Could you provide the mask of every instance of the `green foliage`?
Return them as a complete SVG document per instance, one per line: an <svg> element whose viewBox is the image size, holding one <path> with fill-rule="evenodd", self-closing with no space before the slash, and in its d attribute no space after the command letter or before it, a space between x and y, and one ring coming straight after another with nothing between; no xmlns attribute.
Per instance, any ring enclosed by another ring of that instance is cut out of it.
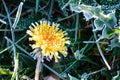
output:
<svg viewBox="0 0 120 80"><path fill-rule="evenodd" d="M29 45L35 43L31 41L28 41L28 36L26 35L26 31L30 25L31 23L40 21L41 20L46 19L44 20L49 20L52 22L57 22L60 24L60 28L64 29L67 33L68 31L68 36L70 37L71 43L68 47L68 55L66 58L61 55L61 58L58 63L55 63L53 59L53 61L48 61L44 59L41 64L43 66L41 71L40 76L44 78L49 75L53 74L57 76L57 78L61 79L62 80L105 80L119 80L120 78L120 70L119 72L120 66L120 56L119 58L120 54L119 55L120 49L120 38L119 40L120 32L120 0L51 0L47 1L43 0L34 0L36 1L28 0L24 0L26 1L20 0L7 0L9 1L2 0L0 4L1 9L0 14L0 24L1 22L0 29L0 80L16 80L14 79L27 80L34 79L36 64L39 53L39 51L35 52Z"/></svg>
<svg viewBox="0 0 120 80"><path fill-rule="evenodd" d="M12 75L14 73L12 72L11 71L6 69L7 70L5 70L1 68L0 69L0 75Z"/></svg>
<svg viewBox="0 0 120 80"><path fill-rule="evenodd" d="M27 18L21 19L18 24L17 27L19 29L27 29L30 24L39 20L41 18L39 16L41 15L36 14L32 14L34 15L31 15Z"/></svg>
<svg viewBox="0 0 120 80"><path fill-rule="evenodd" d="M68 75L70 79L71 80L80 80L76 78L68 74Z"/></svg>
<svg viewBox="0 0 120 80"><path fill-rule="evenodd" d="M120 71L117 71L117 75L112 78L112 80L120 80Z"/></svg>

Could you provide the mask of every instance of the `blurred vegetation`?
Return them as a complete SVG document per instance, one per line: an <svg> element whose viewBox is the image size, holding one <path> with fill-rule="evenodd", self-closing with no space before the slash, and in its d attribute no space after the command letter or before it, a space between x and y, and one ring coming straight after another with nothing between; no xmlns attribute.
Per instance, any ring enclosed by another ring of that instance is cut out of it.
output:
<svg viewBox="0 0 120 80"><path fill-rule="evenodd" d="M42 63L43 67L41 74L40 74L42 79L43 78L46 80L45 77L54 75L54 77L58 80L120 80L120 43L119 38L120 16L120 0L0 0L0 9L1 7L0 14L0 80L16 80L12 74L17 73L15 76L17 75L19 80L29 80L34 79L36 64L37 61L31 53L33 51L31 47L28 45L32 42L29 42L28 37L29 37L26 33L26 32L31 24L31 23L38 22L41 20L48 20L52 22L55 22L60 24L60 28L66 31L67 32L71 42L70 46L68 46L68 56L66 57L60 56L62 57L57 64L54 60L50 61L44 60L44 63ZM18 65L18 69L15 73L14 58L15 56L14 49L17 54ZM109 71L108 68L101 57L101 50L111 68ZM20 18L16 18L16 14L18 11L21 2L23 3L23 7L21 4L21 9L22 9L21 13ZM15 19L17 19L15 28L11 29L11 26L15 23ZM102 17L100 13L104 14Z"/></svg>

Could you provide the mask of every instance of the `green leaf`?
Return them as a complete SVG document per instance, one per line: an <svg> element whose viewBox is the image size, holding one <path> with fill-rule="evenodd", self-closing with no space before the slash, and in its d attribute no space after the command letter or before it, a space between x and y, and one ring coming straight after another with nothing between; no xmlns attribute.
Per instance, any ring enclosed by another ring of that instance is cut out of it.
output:
<svg viewBox="0 0 120 80"><path fill-rule="evenodd" d="M68 16L68 13L66 8L62 9L67 3L66 0L57 0L60 7L62 11L65 16ZM68 0L68 2L69 2L69 1Z"/></svg>
<svg viewBox="0 0 120 80"><path fill-rule="evenodd" d="M84 56L82 53L81 55L79 50L77 50L74 54L75 59L78 60L82 60L80 59L84 57Z"/></svg>
<svg viewBox="0 0 120 80"><path fill-rule="evenodd" d="M0 68L0 75L12 75L14 73L12 72L8 69L4 69Z"/></svg>
<svg viewBox="0 0 120 80"><path fill-rule="evenodd" d="M95 27L94 31L98 30L102 30L104 26L104 22L99 19L95 19L94 22Z"/></svg>
<svg viewBox="0 0 120 80"><path fill-rule="evenodd" d="M70 80L80 80L74 77L69 74L68 75Z"/></svg>
<svg viewBox="0 0 120 80"><path fill-rule="evenodd" d="M112 27L110 28L114 28L117 24L117 20L115 16L115 13L110 13L106 15L105 16L103 20L107 26Z"/></svg>
<svg viewBox="0 0 120 80"><path fill-rule="evenodd" d="M120 43L119 43L118 39L115 39L115 38L111 40L110 43L109 48L106 49L109 50L109 51L116 47L120 47Z"/></svg>
<svg viewBox="0 0 120 80"><path fill-rule="evenodd" d="M84 11L84 15L86 19L87 22L89 19L93 18L92 14L88 13L89 12Z"/></svg>
<svg viewBox="0 0 120 80"><path fill-rule="evenodd" d="M88 80L89 75L87 73L83 73L81 76L81 80Z"/></svg>
<svg viewBox="0 0 120 80"><path fill-rule="evenodd" d="M120 80L120 71L117 71L117 75L112 78L112 80Z"/></svg>
<svg viewBox="0 0 120 80"><path fill-rule="evenodd" d="M80 5L70 4L70 6L71 10L79 13L83 12L83 14L85 17L87 21L92 18L98 18L99 15L101 11L101 6L95 6L97 7L91 6L90 6L82 4Z"/></svg>
<svg viewBox="0 0 120 80"><path fill-rule="evenodd" d="M92 64L97 65L97 64L84 55L79 53L81 52L78 50L74 53L74 55L76 60L86 61L92 63Z"/></svg>
<svg viewBox="0 0 120 80"><path fill-rule="evenodd" d="M20 53L19 55L20 61L23 61L26 65L31 67L34 68L35 68L36 62L31 56L23 54L24 53Z"/></svg>

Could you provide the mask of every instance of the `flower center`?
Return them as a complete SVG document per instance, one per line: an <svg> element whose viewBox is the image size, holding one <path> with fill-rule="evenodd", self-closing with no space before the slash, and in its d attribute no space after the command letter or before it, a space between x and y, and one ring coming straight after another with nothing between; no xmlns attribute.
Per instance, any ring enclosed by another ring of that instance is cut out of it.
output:
<svg viewBox="0 0 120 80"><path fill-rule="evenodd" d="M53 46L56 42L56 36L50 33L45 33L43 36L43 40L44 40L46 45L49 46Z"/></svg>

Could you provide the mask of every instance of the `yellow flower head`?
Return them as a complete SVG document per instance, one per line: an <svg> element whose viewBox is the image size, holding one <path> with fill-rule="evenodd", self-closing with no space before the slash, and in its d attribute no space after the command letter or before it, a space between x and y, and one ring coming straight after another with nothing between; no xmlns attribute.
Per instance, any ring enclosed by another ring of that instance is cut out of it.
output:
<svg viewBox="0 0 120 80"><path fill-rule="evenodd" d="M40 23L34 23L36 24L31 23L33 24L29 27L30 29L31 30L27 30L27 32L31 37L28 39L31 41L35 41L35 44L31 45L31 46L33 49L38 48L40 47L42 51L42 53L45 57L49 57L51 60L53 57L54 56L56 62L57 62L59 58L60 58L58 53L64 54L62 55L65 56L67 55L67 46L66 48L65 44L69 44L70 43L69 38L66 37L67 33L58 28L59 24L53 23L51 24L50 22L46 21L40 21Z"/></svg>

